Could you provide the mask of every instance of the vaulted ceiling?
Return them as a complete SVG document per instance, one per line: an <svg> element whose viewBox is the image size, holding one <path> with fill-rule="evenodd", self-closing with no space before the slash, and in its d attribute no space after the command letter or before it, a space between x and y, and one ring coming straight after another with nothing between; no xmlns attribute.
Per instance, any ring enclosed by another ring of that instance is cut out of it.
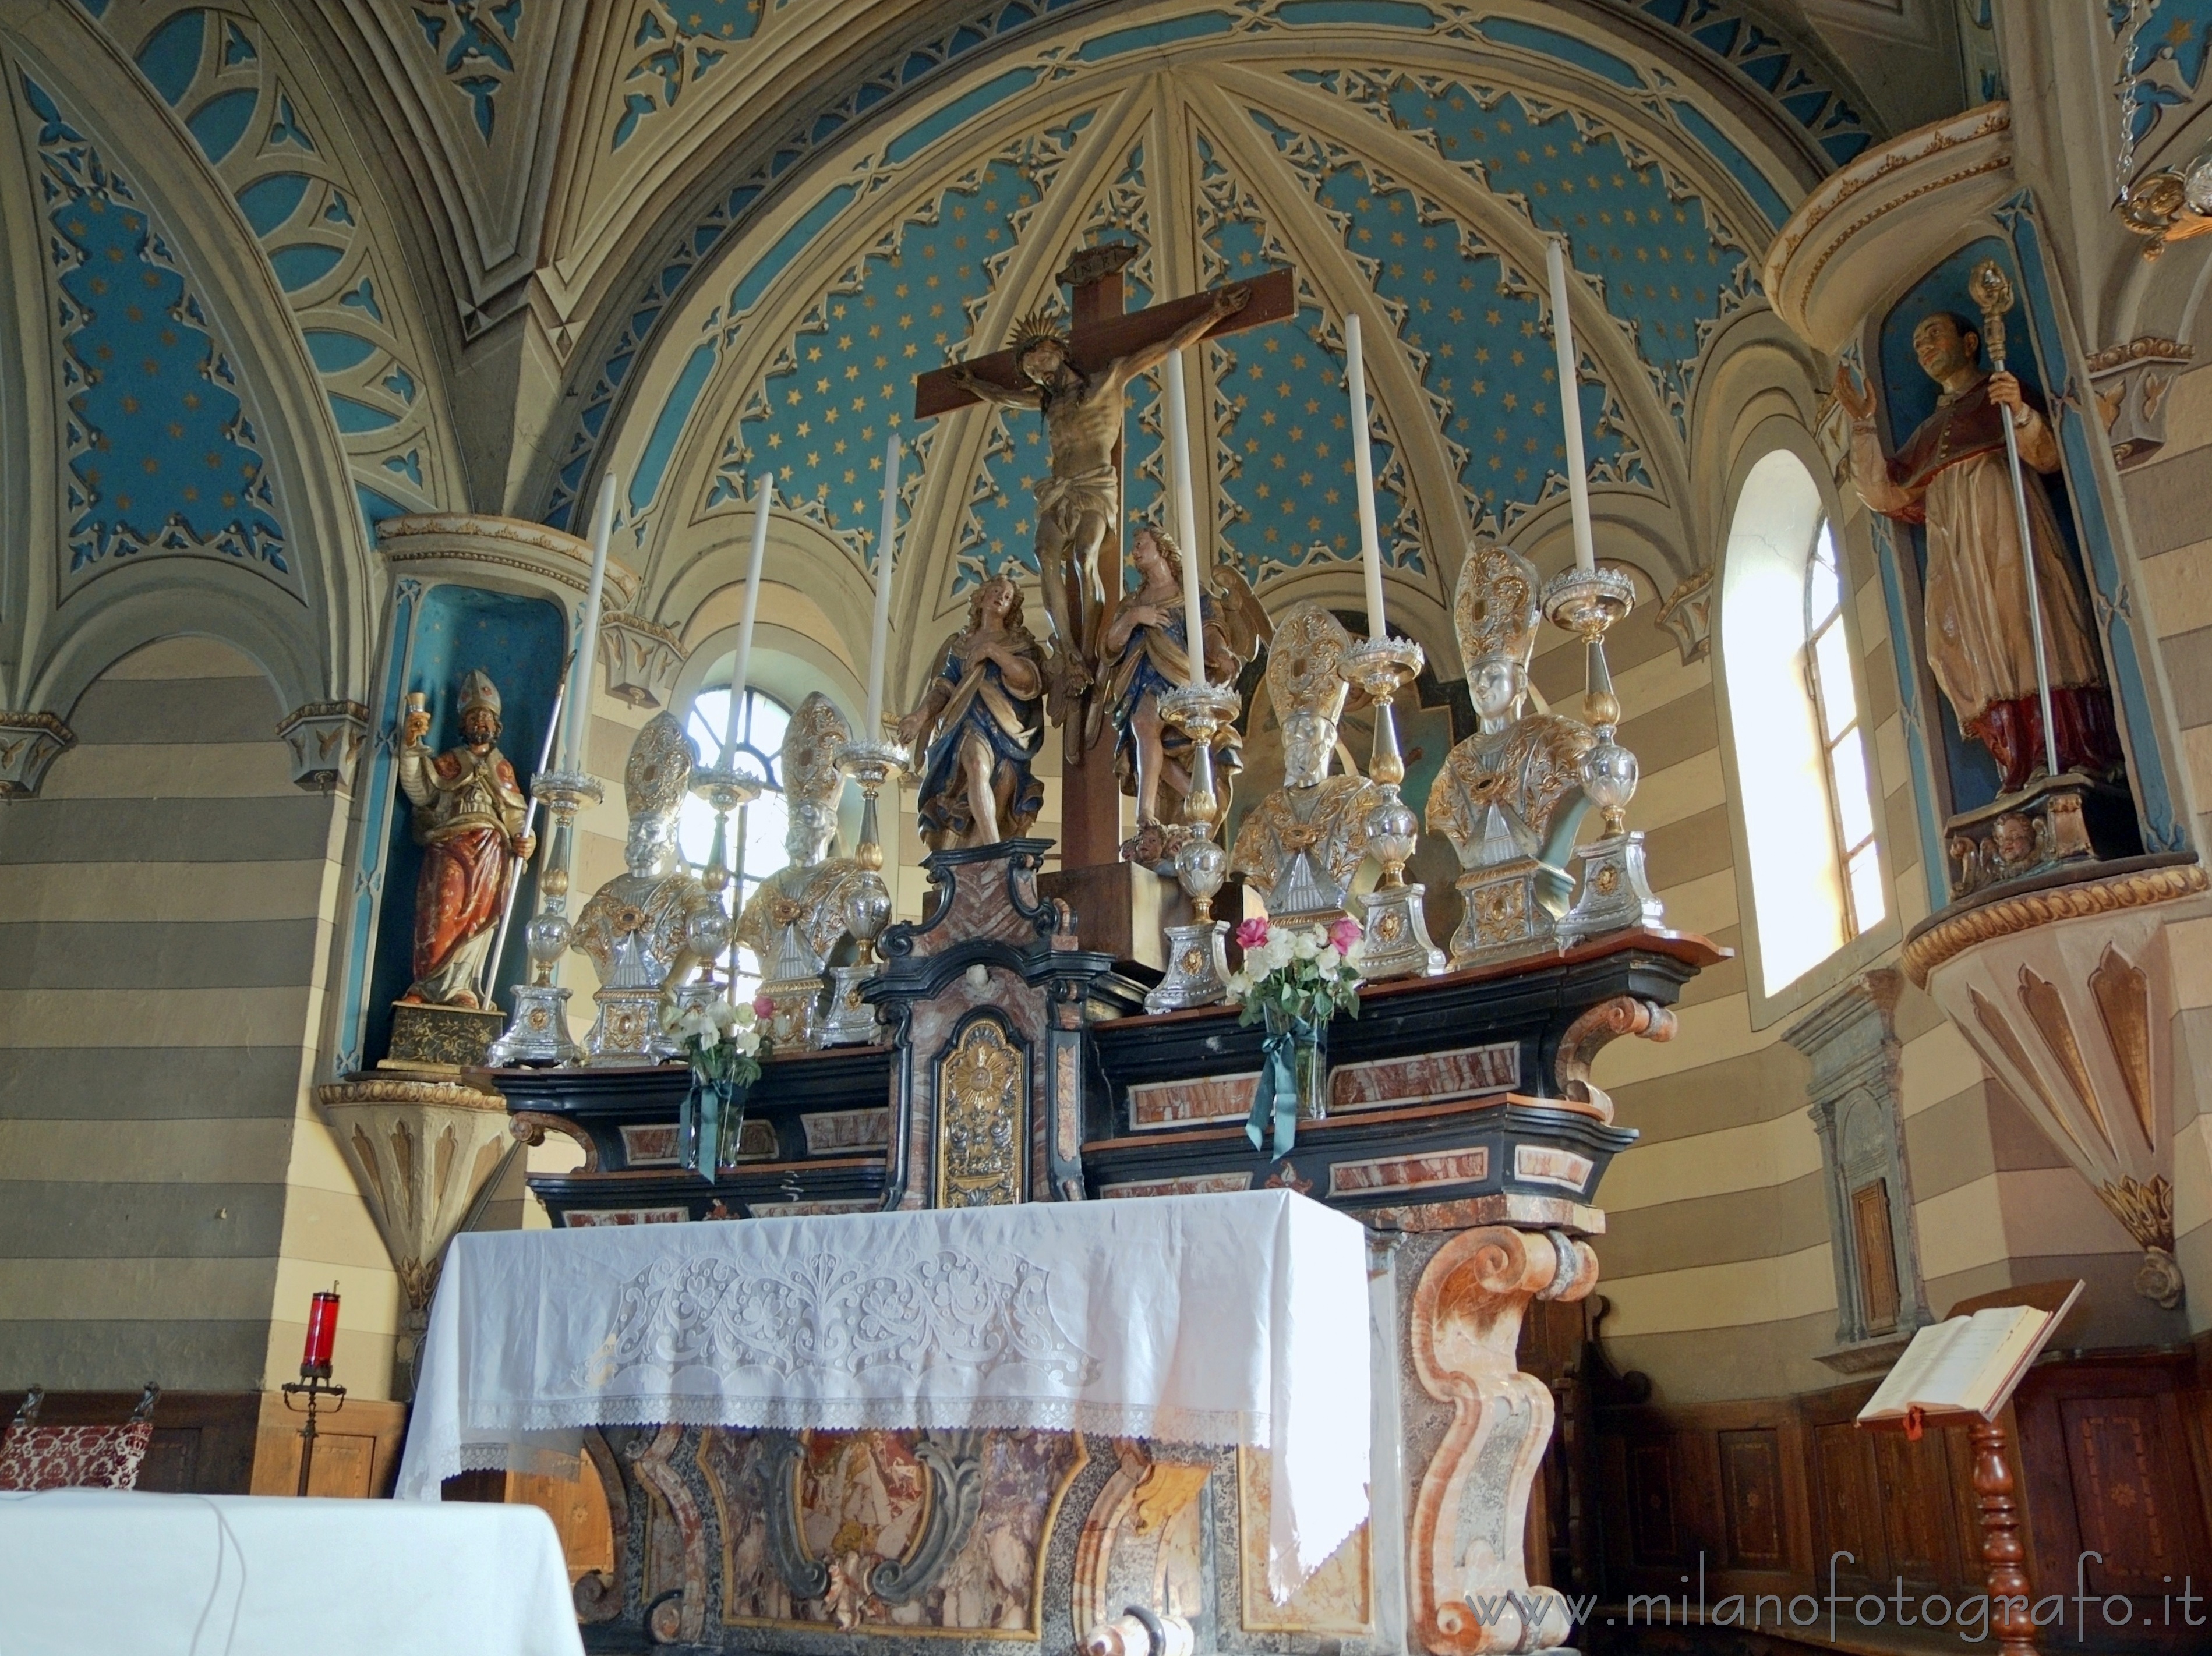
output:
<svg viewBox="0 0 2212 1656"><path fill-rule="evenodd" d="M478 508L573 526L588 481L611 464L623 474L625 544L654 607L734 533L743 475L776 465L791 517L863 582L882 438L909 409L915 372L1000 341L1015 315L1057 297L1052 276L1072 245L1133 240L1133 304L1284 263L1299 271L1296 318L1209 349L1196 379L1200 467L1220 547L1264 590L1334 575L1348 556L1349 449L1340 389L1346 316L1401 347L1375 355L1376 438L1396 579L1439 607L1468 530L1550 532L1563 462L1540 270L1544 234L1571 238L1584 366L1579 393L1601 492L1660 581L1698 562L1686 478L1702 372L1717 337L1757 301L1751 263L1802 192L1883 130L1844 60L1921 4L1878 5L1871 35L1847 0L65 0L91 52L135 79L259 259L321 408L314 441L341 454L362 529L307 533L286 519L286 471L235 348L152 200L125 200L134 174L70 116L69 52L28 91L61 285L135 280L159 308L87 305L64 331L72 395L67 537L80 566L185 535L282 583L304 556L366 563L367 530L392 513ZM945 615L983 571L1026 563L1037 422L975 411L924 432L902 491L925 615ZM1132 508L1154 506L1159 426L1150 385L1136 396L1127 439ZM131 353L205 382L190 403L138 396L105 363Z"/></svg>

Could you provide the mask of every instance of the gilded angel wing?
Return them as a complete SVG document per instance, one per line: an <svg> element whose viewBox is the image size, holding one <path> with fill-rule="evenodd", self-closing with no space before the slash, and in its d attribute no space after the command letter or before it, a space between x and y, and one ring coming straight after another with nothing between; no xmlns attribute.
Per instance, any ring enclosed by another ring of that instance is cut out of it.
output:
<svg viewBox="0 0 2212 1656"><path fill-rule="evenodd" d="M1240 663L1249 663L1256 654L1260 643L1273 641L1273 625L1240 569L1227 561L1215 564L1209 575L1209 586L1217 604L1230 646Z"/></svg>

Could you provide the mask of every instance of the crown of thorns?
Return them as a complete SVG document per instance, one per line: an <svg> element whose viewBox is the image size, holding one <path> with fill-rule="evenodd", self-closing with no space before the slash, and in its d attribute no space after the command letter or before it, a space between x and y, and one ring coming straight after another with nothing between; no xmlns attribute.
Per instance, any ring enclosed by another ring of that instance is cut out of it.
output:
<svg viewBox="0 0 2212 1656"><path fill-rule="evenodd" d="M1069 342L1056 312L1048 307L1033 312L1021 318L1016 325L1011 343L1011 350L1017 361L1035 345L1049 343L1066 349Z"/></svg>

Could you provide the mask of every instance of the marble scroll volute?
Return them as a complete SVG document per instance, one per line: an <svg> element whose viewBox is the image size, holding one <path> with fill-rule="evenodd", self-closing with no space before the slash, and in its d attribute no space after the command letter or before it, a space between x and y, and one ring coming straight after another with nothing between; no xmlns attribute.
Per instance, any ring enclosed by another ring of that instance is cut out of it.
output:
<svg viewBox="0 0 2212 1656"><path fill-rule="evenodd" d="M2188 949L2189 923L2212 916L2203 870L2183 864L2059 886L1964 910L1917 934L1906 945L1905 966L2143 1252L2136 1292L2168 1309L2179 1302L2184 1282L2174 1256L2178 1181L2186 1231L2212 1192L2202 1134L2191 1133L2178 1145L2173 1122L2177 1092L2197 1085L2185 1043L2175 1041L2177 949Z"/></svg>
<svg viewBox="0 0 2212 1656"><path fill-rule="evenodd" d="M398 1395L410 1395L414 1366L447 1245L463 1227L498 1171L513 1142L505 1099L458 1083L364 1076L318 1088L318 1102L378 1228L399 1281L404 1307L395 1359L395 1380L405 1382Z"/></svg>

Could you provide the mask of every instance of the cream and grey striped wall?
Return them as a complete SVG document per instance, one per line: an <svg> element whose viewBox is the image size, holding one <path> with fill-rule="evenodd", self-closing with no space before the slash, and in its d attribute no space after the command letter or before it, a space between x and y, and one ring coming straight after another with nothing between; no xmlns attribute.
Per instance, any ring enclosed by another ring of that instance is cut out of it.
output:
<svg viewBox="0 0 2212 1656"><path fill-rule="evenodd" d="M1613 1310L1604 1329L1615 1362L1651 1374L1662 1401L1682 1403L1792 1393L1839 1384L1842 1376L1816 1359L1837 1343L1836 1289L1820 1144L1808 1111L1808 1064L1781 1035L1820 998L1759 1007L1747 984L1743 914L1712 660L1686 665L1647 602L1615 631L1609 652L1626 714L1622 737L1644 767L1630 825L1646 830L1650 869L1673 927L1701 932L1740 953L1688 986L1670 1043L1617 1042L1601 1055L1595 1074L1643 1142L1613 1164L1602 1197L1610 1231L1596 1244ZM1928 998L1907 987L1896 1012L1907 1167L1926 1298L1937 1316L1960 1298L2002 1285L2079 1273L2096 1288L2093 1342L2135 1343L2159 1335L2159 1313L2131 1293L2136 1249ZM1855 500L1842 524L1863 708L1883 805L1880 822L1895 939L1928 914L1927 881L1903 740L1896 661L1866 525ZM1582 659L1565 637L1551 628L1532 676L1548 700L1570 709L1582 690ZM1895 941L1851 965L1861 970L1897 964Z"/></svg>
<svg viewBox="0 0 2212 1656"><path fill-rule="evenodd" d="M2204 507L2212 497L2212 367L2179 376L2166 396L2166 444L2149 460L2122 475L2137 561L2134 598L2156 645L2179 734L2183 781L2201 845L2212 840L2212 525ZM2187 1082L2212 1077L2212 921L2174 926L2167 935L2178 998L2172 1037L2179 1084L2173 1089L2178 1258L2191 1283L2212 1283L2212 1103ZM2196 1293L2185 1306L2193 1331L2212 1327L2212 1304Z"/></svg>
<svg viewBox="0 0 2212 1656"><path fill-rule="evenodd" d="M55 761L37 798L0 805L0 1387L120 1389L152 1379L168 1389L241 1390L272 1385L295 1374L310 1293L339 1281L343 1298L338 1361L362 1397L385 1396L396 1322L396 1283L371 1219L312 1103L346 801L295 787L275 693L254 664L215 640L179 637L147 646L108 669L69 713L78 744Z"/></svg>

